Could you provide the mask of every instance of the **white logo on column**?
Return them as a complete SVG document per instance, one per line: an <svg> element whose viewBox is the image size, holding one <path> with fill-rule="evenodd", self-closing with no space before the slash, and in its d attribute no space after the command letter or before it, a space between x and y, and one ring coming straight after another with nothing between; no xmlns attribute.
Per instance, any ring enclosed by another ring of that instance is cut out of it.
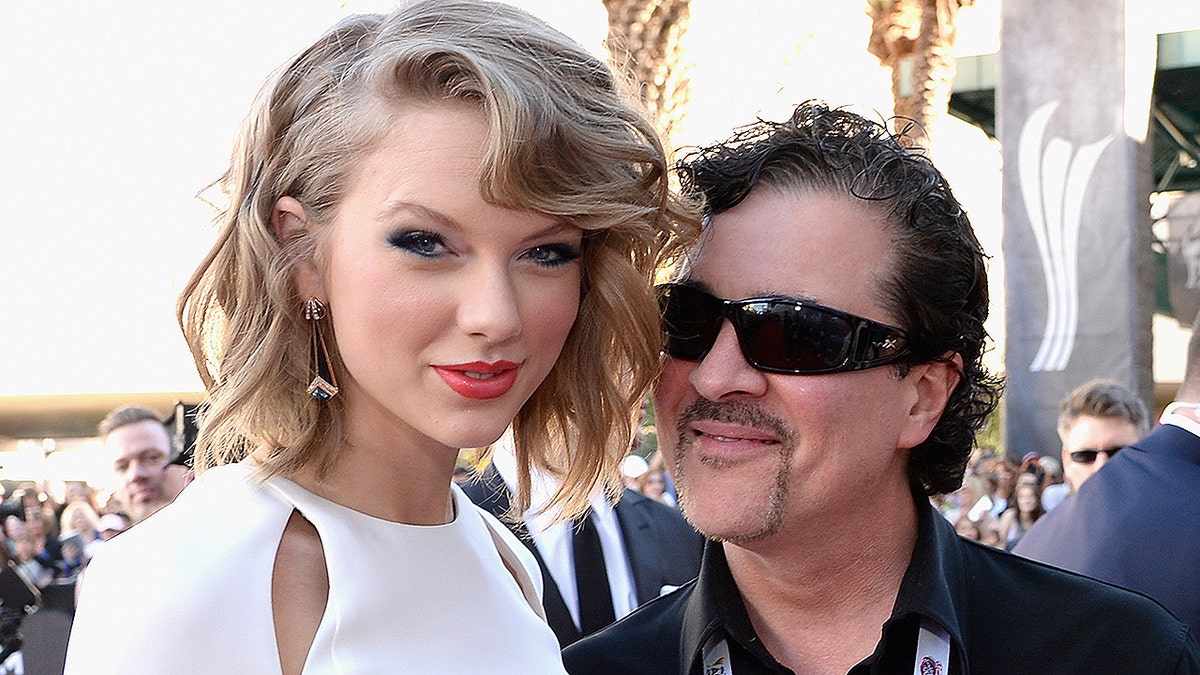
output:
<svg viewBox="0 0 1200 675"><path fill-rule="evenodd" d="M1041 344L1029 367L1031 372L1064 371L1073 351L1078 323L1078 241L1085 191L1103 151L1113 139L1113 135L1075 150L1071 142L1056 136L1044 142L1047 126L1059 104L1055 101L1040 106L1029 118L1020 136L1018 150L1018 176L1025 208L1039 253L1047 292L1047 318Z"/></svg>

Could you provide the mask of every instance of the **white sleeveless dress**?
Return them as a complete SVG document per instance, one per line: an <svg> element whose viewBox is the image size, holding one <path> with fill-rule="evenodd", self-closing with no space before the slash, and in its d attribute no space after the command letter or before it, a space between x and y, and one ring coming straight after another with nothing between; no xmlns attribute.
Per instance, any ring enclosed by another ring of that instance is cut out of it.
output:
<svg viewBox="0 0 1200 675"><path fill-rule="evenodd" d="M307 673L507 673L520 674L563 673L557 640L540 615L541 576L532 555L493 517L475 507L456 486L451 486L457 514L453 522L438 526L413 526L378 519L322 499L280 476L261 482L250 467L237 464L210 469L188 487L174 503L101 547L85 574L67 655L67 675L219 673L277 674L280 670L271 606L271 574L282 531L294 508L313 523L323 542L330 582L328 603L303 672Z"/></svg>

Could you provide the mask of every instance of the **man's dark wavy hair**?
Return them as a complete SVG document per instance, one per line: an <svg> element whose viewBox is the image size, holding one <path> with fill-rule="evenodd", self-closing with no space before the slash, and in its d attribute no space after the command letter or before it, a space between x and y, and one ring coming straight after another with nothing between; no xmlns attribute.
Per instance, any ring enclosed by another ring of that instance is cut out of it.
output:
<svg viewBox="0 0 1200 675"><path fill-rule="evenodd" d="M789 120L779 123L761 121L739 129L725 142L691 151L676 168L684 193L703 199L707 216L735 207L759 184L777 189L827 192L870 201L888 215L895 261L892 277L882 281L883 303L908 333L911 353L899 373L904 374L910 365L948 358L958 352L963 361L961 378L931 436L911 450L908 465L909 482L928 495L951 492L959 488L976 433L996 407L1002 387L1001 379L990 374L981 362L987 335L984 324L988 314L988 292L984 253L963 210L942 175L924 155L906 147L881 124L846 110L830 109L823 102L811 101L799 105ZM854 233L847 232L847 246L852 244Z"/></svg>

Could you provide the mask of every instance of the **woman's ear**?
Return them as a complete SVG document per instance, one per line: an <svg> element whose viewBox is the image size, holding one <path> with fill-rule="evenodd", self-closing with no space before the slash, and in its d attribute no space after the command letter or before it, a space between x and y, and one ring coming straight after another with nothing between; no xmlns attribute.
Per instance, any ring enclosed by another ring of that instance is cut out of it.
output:
<svg viewBox="0 0 1200 675"><path fill-rule="evenodd" d="M916 394L914 402L907 412L905 425L901 435L899 447L910 448L923 443L935 427L962 375L963 361L961 355L955 353L944 359L918 365L913 367L908 376L913 379L913 386Z"/></svg>
<svg viewBox="0 0 1200 675"><path fill-rule="evenodd" d="M286 255L293 257L289 262L292 279L301 298L306 299L314 297L323 300L327 297L316 256L315 233L302 204L293 197L285 196L276 201L272 211L271 224L275 235Z"/></svg>

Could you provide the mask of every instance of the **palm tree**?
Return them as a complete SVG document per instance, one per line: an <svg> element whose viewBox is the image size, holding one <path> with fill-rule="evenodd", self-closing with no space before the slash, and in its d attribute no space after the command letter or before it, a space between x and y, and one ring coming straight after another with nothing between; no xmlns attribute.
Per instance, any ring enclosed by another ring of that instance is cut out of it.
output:
<svg viewBox="0 0 1200 675"><path fill-rule="evenodd" d="M955 62L951 53L956 37L955 21L959 8L973 4L973 0L868 0L868 13L874 22L867 50L892 70L892 84L897 131L911 125L909 136L911 142L928 149L931 131L947 112L955 70Z"/></svg>
<svg viewBox="0 0 1200 675"><path fill-rule="evenodd" d="M609 32L605 44L615 67L630 76L639 88L639 94L664 137L668 138L683 116L690 99L690 81L682 57L681 40L687 29L690 16L689 0L604 0L609 20Z"/></svg>

